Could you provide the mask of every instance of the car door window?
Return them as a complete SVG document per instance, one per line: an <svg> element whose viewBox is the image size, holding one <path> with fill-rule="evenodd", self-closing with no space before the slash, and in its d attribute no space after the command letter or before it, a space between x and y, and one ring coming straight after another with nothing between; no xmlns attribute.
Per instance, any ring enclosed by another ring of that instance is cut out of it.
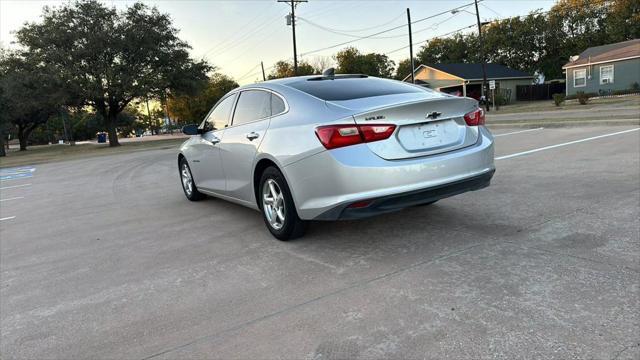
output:
<svg viewBox="0 0 640 360"><path fill-rule="evenodd" d="M269 92L258 90L249 90L241 92L233 118L233 125L239 125L271 116L271 93Z"/></svg>
<svg viewBox="0 0 640 360"><path fill-rule="evenodd" d="M274 116L283 113L286 109L284 101L278 96L274 94L271 94L271 108L272 116Z"/></svg>
<svg viewBox="0 0 640 360"><path fill-rule="evenodd" d="M219 130L224 129L228 123L231 112L236 96L234 93L233 95L229 96L218 103L205 120L202 128L206 131Z"/></svg>

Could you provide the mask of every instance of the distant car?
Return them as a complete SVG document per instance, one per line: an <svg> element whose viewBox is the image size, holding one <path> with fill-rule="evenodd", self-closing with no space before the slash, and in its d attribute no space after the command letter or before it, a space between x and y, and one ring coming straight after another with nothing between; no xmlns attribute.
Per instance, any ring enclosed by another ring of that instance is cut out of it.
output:
<svg viewBox="0 0 640 360"><path fill-rule="evenodd" d="M241 87L226 94L212 109L200 125L186 125L182 132L193 136L181 146L178 157L180 175L184 192L189 200L200 200L207 194L261 211L267 227L276 238L286 240L302 236L308 220L357 219L390 212L413 206L429 204L440 199L488 186L495 170L493 137L484 126L484 112L473 99L456 97L407 83L361 75L324 75L279 79Z"/></svg>

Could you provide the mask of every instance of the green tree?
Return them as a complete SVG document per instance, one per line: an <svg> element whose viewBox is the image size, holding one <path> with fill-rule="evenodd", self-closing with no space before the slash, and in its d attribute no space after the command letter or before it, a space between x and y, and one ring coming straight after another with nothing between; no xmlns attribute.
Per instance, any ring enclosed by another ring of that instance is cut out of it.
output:
<svg viewBox="0 0 640 360"><path fill-rule="evenodd" d="M267 79L274 79L290 77L296 76L294 72L293 62L281 61L277 61L274 68L269 75ZM300 61L302 62L298 62L298 69L297 76L313 75L320 73L314 67L305 61Z"/></svg>
<svg viewBox="0 0 640 360"><path fill-rule="evenodd" d="M640 38L640 1L636 0L617 0L609 3L608 14L605 21L607 36L610 42L618 42Z"/></svg>
<svg viewBox="0 0 640 360"><path fill-rule="evenodd" d="M418 61L423 64L452 63L473 63L480 62L477 38L474 34L468 35L457 34L447 38L435 38L431 40L420 49L416 56Z"/></svg>
<svg viewBox="0 0 640 360"><path fill-rule="evenodd" d="M9 106L8 99L4 95L4 91L0 85L0 157L6 156L6 140L7 134L10 128L10 123L8 114Z"/></svg>
<svg viewBox="0 0 640 360"><path fill-rule="evenodd" d="M138 122L141 128L151 131L152 134L158 134L165 123L164 124L165 113L162 108L155 108L150 111L150 113L138 114Z"/></svg>
<svg viewBox="0 0 640 360"><path fill-rule="evenodd" d="M181 94L177 94L173 95L168 98L168 105L170 116L180 124L198 123L202 121L215 103L227 93L239 86L234 80L227 76L219 73L215 73L198 93L197 95Z"/></svg>
<svg viewBox="0 0 640 360"><path fill-rule="evenodd" d="M335 69L337 73L348 74L364 74L372 76L389 78L393 77L395 63L389 59L387 55L375 53L361 54L359 50L353 47L349 47L342 50L335 55L335 59L339 68Z"/></svg>
<svg viewBox="0 0 640 360"><path fill-rule="evenodd" d="M544 14L536 13L532 13L524 17L515 17L493 22L483 28L483 34L484 52L486 55L486 61L490 63L497 63L532 74L541 69L541 61L545 55L545 41L544 37L546 22L546 18Z"/></svg>
<svg viewBox="0 0 640 360"><path fill-rule="evenodd" d="M169 15L160 13L156 8L151 8L141 3L136 3L119 13L115 8L110 8L95 0L69 2L59 8L45 8L41 22L27 24L16 33L17 42L30 52L38 55L43 62L54 65L63 79L67 90L84 104L92 106L103 117L109 136L110 147L119 145L116 129L119 115L135 98L159 97L168 92L193 90L195 83L205 80L210 67L205 61L196 62L189 58L189 45L177 37L178 30L173 27Z"/></svg>
<svg viewBox="0 0 640 360"><path fill-rule="evenodd" d="M410 75L412 71L411 66L411 62L409 58L402 60L398 63L394 78L398 80L402 80L406 77ZM415 67L416 68L422 64L416 59L414 59L414 63Z"/></svg>
<svg viewBox="0 0 640 360"><path fill-rule="evenodd" d="M543 65L542 72L549 78L557 78L562 77L562 67L572 55L577 55L589 47L601 45L611 42L606 36L605 25L605 19L608 11L607 0L559 0L549 11L545 28L545 46L547 51L543 59Z"/></svg>
<svg viewBox="0 0 640 360"><path fill-rule="evenodd" d="M514 17L493 22L483 27L483 52L486 56L486 61L501 64L530 73L542 73L549 79L563 77L562 67L572 56L580 53L589 47L618 42L640 37L640 0L559 0L547 14L535 11L524 17ZM467 34L457 34L451 37L433 39L420 49L417 55L418 61L425 64L442 63L474 63L481 62L479 44L477 33L473 31Z"/></svg>
<svg viewBox="0 0 640 360"><path fill-rule="evenodd" d="M31 57L26 57L17 53L1 52L0 57L0 87L2 94L1 106L3 107L4 129L9 122L15 127L19 141L21 151L26 151L30 134L39 126L46 123L50 117L59 112L65 102L64 94L60 92L61 84L54 68L38 61Z"/></svg>

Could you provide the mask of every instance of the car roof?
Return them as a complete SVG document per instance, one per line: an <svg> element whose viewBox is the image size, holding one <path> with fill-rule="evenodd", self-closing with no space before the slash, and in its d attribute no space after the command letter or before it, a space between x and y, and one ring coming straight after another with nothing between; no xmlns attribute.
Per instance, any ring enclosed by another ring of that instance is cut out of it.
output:
<svg viewBox="0 0 640 360"><path fill-rule="evenodd" d="M262 85L267 85L264 87L268 87L268 85L273 84L286 85L295 82L303 81L311 79L315 79L320 80L323 78L336 80L340 79L353 78L372 78L368 76L361 74L340 74L330 77L323 77L323 75L318 74L316 75L310 75L290 77L274 79L264 81L251 84L244 85L239 88L252 87L259 87Z"/></svg>

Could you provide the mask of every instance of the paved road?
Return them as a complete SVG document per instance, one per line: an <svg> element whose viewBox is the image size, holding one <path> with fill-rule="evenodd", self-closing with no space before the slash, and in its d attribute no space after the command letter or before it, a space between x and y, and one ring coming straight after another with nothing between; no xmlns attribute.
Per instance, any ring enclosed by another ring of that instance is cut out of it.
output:
<svg viewBox="0 0 640 360"><path fill-rule="evenodd" d="M0 203L0 226L0 358L28 358L169 358L285 358L308 359L355 358L633 358L640 358L640 132L634 131L570 144L510 158L504 156L622 131L625 126L539 130L497 137L498 170L491 187L422 207L361 221L313 224L306 238L287 243L276 241L268 234L258 213L214 198L195 204L185 200L179 185L173 151L161 150L36 166L31 178L2 181L1 199L21 198Z"/></svg>

